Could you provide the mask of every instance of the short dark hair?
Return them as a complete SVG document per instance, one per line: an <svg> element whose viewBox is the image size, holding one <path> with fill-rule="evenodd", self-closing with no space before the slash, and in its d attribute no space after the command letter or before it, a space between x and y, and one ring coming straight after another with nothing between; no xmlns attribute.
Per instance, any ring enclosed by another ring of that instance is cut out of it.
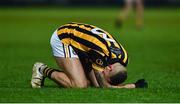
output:
<svg viewBox="0 0 180 104"><path fill-rule="evenodd" d="M110 84L115 85L117 85L123 83L127 78L127 72L125 71L121 71L116 74L110 77Z"/></svg>

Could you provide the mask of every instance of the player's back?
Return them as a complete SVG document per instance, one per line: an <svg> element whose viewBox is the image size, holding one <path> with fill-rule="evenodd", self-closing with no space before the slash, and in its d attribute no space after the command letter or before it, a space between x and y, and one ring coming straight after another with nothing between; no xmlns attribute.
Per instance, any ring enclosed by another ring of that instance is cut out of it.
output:
<svg viewBox="0 0 180 104"><path fill-rule="evenodd" d="M109 42L115 42L115 41L111 35L103 30L95 26L87 24L79 23L69 23L64 25L59 28L58 29L58 36L63 43L65 44L69 44L83 51L89 51L91 49L96 50L100 52L105 52L105 54L108 54L108 47L109 47L111 43ZM117 43L116 45L118 46Z"/></svg>
<svg viewBox="0 0 180 104"><path fill-rule="evenodd" d="M100 55L104 57L105 56L107 56L111 58L112 59L118 58L123 60L125 64L127 60L127 54L123 47L116 41L115 40L110 34L102 29L92 25L82 23L78 23L72 22L74 23L69 23L62 26L58 28L58 36L62 42L62 43L70 45L76 50L82 51L84 52L88 52L91 50L95 51L96 52ZM121 52L117 54L111 51L116 51L117 49ZM114 48L115 50L110 50Z"/></svg>

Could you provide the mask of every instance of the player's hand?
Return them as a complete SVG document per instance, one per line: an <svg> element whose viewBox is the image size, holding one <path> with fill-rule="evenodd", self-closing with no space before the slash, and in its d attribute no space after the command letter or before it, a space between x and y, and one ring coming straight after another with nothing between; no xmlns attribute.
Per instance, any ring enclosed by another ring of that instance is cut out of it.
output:
<svg viewBox="0 0 180 104"><path fill-rule="evenodd" d="M137 89L138 88L147 88L148 87L148 83L144 80L146 79L140 79L134 83Z"/></svg>

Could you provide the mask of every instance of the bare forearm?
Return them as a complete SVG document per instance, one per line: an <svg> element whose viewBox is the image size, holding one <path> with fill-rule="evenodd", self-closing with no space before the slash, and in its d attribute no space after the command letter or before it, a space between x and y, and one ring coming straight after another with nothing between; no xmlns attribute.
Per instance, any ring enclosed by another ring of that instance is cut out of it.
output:
<svg viewBox="0 0 180 104"><path fill-rule="evenodd" d="M95 74L93 70L91 70L90 74L89 72L89 77L94 87L99 87L99 85L96 78Z"/></svg>
<svg viewBox="0 0 180 104"><path fill-rule="evenodd" d="M136 88L135 84L127 84L123 85L113 86L110 87L113 88L120 88L131 89Z"/></svg>
<svg viewBox="0 0 180 104"><path fill-rule="evenodd" d="M99 85L99 87L108 88L112 86L107 82L107 81L102 73L103 72L98 71L94 71L97 81Z"/></svg>

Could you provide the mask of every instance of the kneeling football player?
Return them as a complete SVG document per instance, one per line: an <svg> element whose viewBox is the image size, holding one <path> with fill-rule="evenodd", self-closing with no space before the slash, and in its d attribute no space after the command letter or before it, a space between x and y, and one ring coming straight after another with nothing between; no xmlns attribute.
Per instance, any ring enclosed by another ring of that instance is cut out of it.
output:
<svg viewBox="0 0 180 104"><path fill-rule="evenodd" d="M34 64L32 76L31 81L31 86L34 88L40 88L43 86L44 80L47 77L54 81L58 84L63 86L66 88L86 88L91 84L96 87L113 88L130 88L147 87L145 80L140 80L135 83L131 84L127 84L123 85L122 83L127 79L127 73L126 68L128 61L128 56L126 51L121 44L120 44L114 39L112 35L105 31L95 26L87 24L81 23L68 23L58 28L53 34L51 38L50 42L55 59L59 67L63 69L63 71L58 70L50 68L43 63L38 62Z"/></svg>

